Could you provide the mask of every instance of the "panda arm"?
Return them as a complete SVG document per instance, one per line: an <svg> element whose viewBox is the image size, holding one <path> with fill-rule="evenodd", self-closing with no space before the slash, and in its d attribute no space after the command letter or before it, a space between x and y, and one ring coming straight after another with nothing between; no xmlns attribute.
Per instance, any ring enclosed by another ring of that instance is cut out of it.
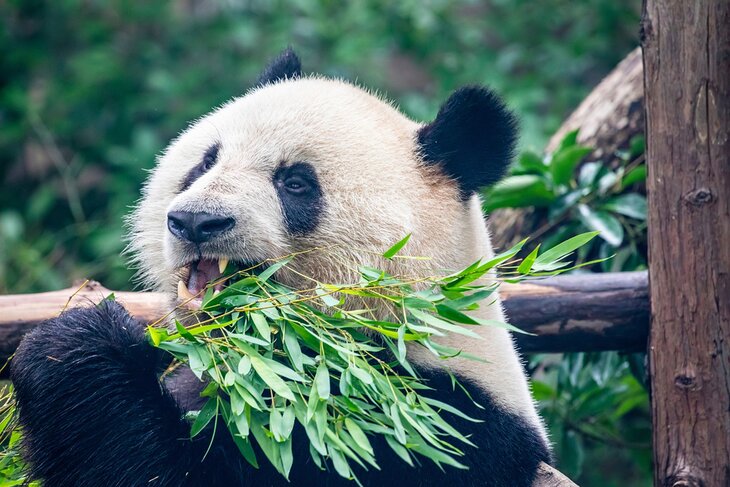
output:
<svg viewBox="0 0 730 487"><path fill-rule="evenodd" d="M174 398L159 382L157 373L161 360L160 352L147 343L143 325L131 317L121 305L106 301L101 306L74 309L40 325L25 337L12 361L11 372L18 404L19 420L24 434L23 447L32 478L43 479L45 487L68 486L171 486L196 485L202 472L212 470L207 485L221 485L215 479L232 471L221 469L219 465L236 465L236 461L225 457L230 449L217 439L206 456L212 434L208 430L191 442L189 435L190 428ZM219 464L218 468L210 469L200 464L205 456L205 464ZM219 429L219 436L228 436L224 429Z"/></svg>

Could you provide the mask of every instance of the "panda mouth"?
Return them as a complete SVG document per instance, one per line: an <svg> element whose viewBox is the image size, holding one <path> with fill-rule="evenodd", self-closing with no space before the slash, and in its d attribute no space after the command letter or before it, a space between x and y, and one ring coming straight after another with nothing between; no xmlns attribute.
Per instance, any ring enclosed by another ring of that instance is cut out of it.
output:
<svg viewBox="0 0 730 487"><path fill-rule="evenodd" d="M242 271L259 274L267 265L248 262L234 262L222 257L223 258L203 258L191 262L180 269L180 279L177 286L177 297L186 308L197 309L201 308L203 295L206 289L212 287L215 295L228 285L232 278Z"/></svg>

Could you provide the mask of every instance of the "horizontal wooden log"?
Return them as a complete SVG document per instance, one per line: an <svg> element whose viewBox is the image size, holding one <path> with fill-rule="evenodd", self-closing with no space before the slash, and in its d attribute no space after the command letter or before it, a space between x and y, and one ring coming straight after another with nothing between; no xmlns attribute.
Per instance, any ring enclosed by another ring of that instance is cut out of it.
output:
<svg viewBox="0 0 730 487"><path fill-rule="evenodd" d="M525 353L616 350L623 351L643 351L646 347L649 311L647 272L633 272L560 276L518 284L503 284L500 289L504 307L511 323L535 336L516 334L516 341ZM23 335L39 323L56 316L64 309L75 306L92 305L112 293L94 281L83 286L45 293L0 296L0 361L11 356ZM163 316L169 307L164 294L148 292L114 292L116 300L123 304L135 316L144 321L153 321Z"/></svg>
<svg viewBox="0 0 730 487"><path fill-rule="evenodd" d="M505 285L500 289L509 322L535 336L516 334L515 338L521 350L526 353L544 352L615 351L632 352L645 351L649 328L649 307L648 274L643 272L566 275L510 286Z"/></svg>

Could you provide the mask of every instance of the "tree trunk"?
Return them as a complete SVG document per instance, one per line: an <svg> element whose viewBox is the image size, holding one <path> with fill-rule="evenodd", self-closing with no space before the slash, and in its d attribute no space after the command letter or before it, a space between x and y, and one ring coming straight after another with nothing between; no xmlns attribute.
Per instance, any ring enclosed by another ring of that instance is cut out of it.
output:
<svg viewBox="0 0 730 487"><path fill-rule="evenodd" d="M651 314L649 353L652 394L655 486L676 486L717 487L730 485L730 143L728 139L730 116L730 3L726 0L646 0L642 20L646 104L649 213L648 213Z"/></svg>

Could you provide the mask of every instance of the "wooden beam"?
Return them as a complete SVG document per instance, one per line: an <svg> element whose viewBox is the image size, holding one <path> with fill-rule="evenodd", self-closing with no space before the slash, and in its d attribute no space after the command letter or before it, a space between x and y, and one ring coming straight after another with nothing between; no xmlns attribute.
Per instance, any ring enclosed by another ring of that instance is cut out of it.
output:
<svg viewBox="0 0 730 487"><path fill-rule="evenodd" d="M77 306L89 306L95 304L113 292L117 300L126 306L130 313L144 321L151 321L164 315L166 302L164 295L160 293L110 291L93 280L82 286L76 286L62 290L42 293L19 295L0 295L0 367L13 354L24 334L41 322L57 316L65 309Z"/></svg>
<svg viewBox="0 0 730 487"><path fill-rule="evenodd" d="M648 190L648 233L651 299L651 328L649 345L652 403L655 486L730 486L730 2L726 0L645 0L642 24L647 132Z"/></svg>
<svg viewBox="0 0 730 487"><path fill-rule="evenodd" d="M525 353L548 352L604 351L613 350L631 352L644 351L648 334L649 306L648 280L646 272L567 275L515 285L503 285L500 292L510 323L536 336L514 334L519 348Z"/></svg>
<svg viewBox="0 0 730 487"><path fill-rule="evenodd" d="M524 352L551 352L608 350L639 351L645 349L648 330L649 309L647 276L644 272L563 276L518 284L502 284L500 292L510 322L536 336L516 335L517 342ZM0 360L11 356L24 333L42 321L56 316L66 307L92 305L112 293L94 281L84 286L37 294L0 296ZM154 321L164 315L168 308L165 296L160 293L114 292L116 298L135 316L144 321Z"/></svg>

